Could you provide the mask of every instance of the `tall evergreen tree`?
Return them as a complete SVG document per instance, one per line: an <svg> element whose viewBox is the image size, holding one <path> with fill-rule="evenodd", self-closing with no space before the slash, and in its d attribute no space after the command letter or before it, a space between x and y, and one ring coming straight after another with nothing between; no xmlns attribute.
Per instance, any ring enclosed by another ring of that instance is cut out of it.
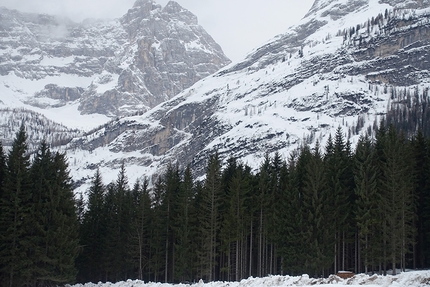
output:
<svg viewBox="0 0 430 287"><path fill-rule="evenodd" d="M305 211L304 215L305 233L306 236L305 241L309 249L306 256L306 267L310 273L317 276L321 275L324 276L326 271L331 265L333 256L334 244L332 237L334 230L333 222L334 214L331 209L331 205L332 199L329 194L327 187L323 160L319 150L319 146L317 143L314 153L310 159L309 163L306 167L305 182L303 193L303 203Z"/></svg>
<svg viewBox="0 0 430 287"><path fill-rule="evenodd" d="M131 224L131 207L132 199L128 184L128 180L126 175L125 168L123 163L118 174L116 181L108 185L106 198L107 216L108 221L106 238L107 242L106 257L105 259L108 264L108 276L107 280L112 280L117 281L122 280L126 280L132 271L132 265L130 257L128 255L129 235L131 232L130 228Z"/></svg>
<svg viewBox="0 0 430 287"><path fill-rule="evenodd" d="M334 142L329 142L326 149L326 154L324 159L326 167L327 184L328 188L331 192L330 196L333 202L334 213L336 214L334 224L337 230L332 235L336 244L336 249L334 267L335 271L349 269L347 257L349 253L347 249L351 234L354 230L350 231L353 226L351 208L353 189L352 187L353 177L350 152L349 148L350 144L345 139L341 126L336 131Z"/></svg>
<svg viewBox="0 0 430 287"><path fill-rule="evenodd" d="M177 235L175 231L177 224L177 199L178 193L180 193L180 188L181 180L178 165L169 164L164 177L165 186L165 190L162 202L164 226L166 235L164 244L165 246L165 256L164 260L165 272L164 282L174 282L175 258L176 258L174 245L176 240Z"/></svg>
<svg viewBox="0 0 430 287"><path fill-rule="evenodd" d="M8 154L3 193L0 203L1 216L0 221L0 249L1 277L3 280L3 286L19 286L27 284L32 284L32 274L35 268L34 263L27 255L32 252L32 248L34 243L29 236L33 228L31 215L32 209L32 199L31 186L29 172L30 164L28 152L27 138L24 126L22 124L17 135Z"/></svg>
<svg viewBox="0 0 430 287"><path fill-rule="evenodd" d="M405 256L410 251L411 239L414 233L413 224L414 215L413 212L414 208L412 187L413 188L411 164L409 150L405 139L397 134L393 126L390 126L386 138L386 145L384 152L386 161L382 167L384 175L384 180L382 184L385 215L386 232L385 237L387 241L387 260L391 263L391 267L394 273L395 273L397 263L401 269L405 269Z"/></svg>
<svg viewBox="0 0 430 287"><path fill-rule="evenodd" d="M282 257L282 269L286 274L295 275L302 274L304 270L307 249L305 239L305 231L303 197L302 183L300 181L302 174L298 174L301 167L307 163L311 155L309 148L305 146L301 151L297 159L292 155L288 164L288 171L284 170L281 176L282 188L281 187L282 195L279 201L280 205L278 209L277 225L278 235L278 244L280 247L280 254Z"/></svg>
<svg viewBox="0 0 430 287"><path fill-rule="evenodd" d="M177 261L175 265L175 278L180 281L191 281L193 277L192 271L194 258L193 257L194 250L192 248L193 233L191 220L192 212L192 202L194 195L194 187L193 178L190 166L187 166L184 173L182 182L178 191L176 198L177 203L175 213L177 216L176 221L175 232L177 235L177 239L175 245L176 255Z"/></svg>
<svg viewBox="0 0 430 287"><path fill-rule="evenodd" d="M367 273L370 266L376 267L380 261L380 249L381 235L380 231L381 221L380 207L382 203L380 193L378 189L378 170L376 164L373 145L368 137L361 137L358 143L355 154L355 182L356 184L355 191L357 198L355 212L355 216L358 227L358 234L360 241L360 258L364 265L364 272Z"/></svg>
<svg viewBox="0 0 430 287"><path fill-rule="evenodd" d="M47 237L44 242L49 246L45 247L45 251L50 261L48 265L49 271L46 277L42 277L40 281L52 284L62 284L75 281L77 271L75 265L75 261L78 255L79 249L79 224L76 209L76 203L72 187L73 183L69 173L66 155L63 153L56 152L51 161L51 168L55 171L50 186L50 211L46 213L47 222Z"/></svg>
<svg viewBox="0 0 430 287"><path fill-rule="evenodd" d="M417 236L416 238L415 253L413 265L414 268L425 268L430 266L430 239L426 234L430 227L427 223L430 219L430 171L429 153L430 153L428 142L424 137L424 136L420 129L412 141L412 155L414 162L413 168L415 177L415 185L414 196L415 194L417 204L416 209L417 216L416 221Z"/></svg>
<svg viewBox="0 0 430 287"><path fill-rule="evenodd" d="M4 152L3 146L0 140L0 198L2 197L3 193L3 187L5 179L6 169L6 156ZM1 212L1 209L0 211ZM1 216L1 213L0 214Z"/></svg>
<svg viewBox="0 0 430 287"><path fill-rule="evenodd" d="M258 230L258 245L257 268L257 276L261 277L268 274L268 263L267 261L268 257L267 252L268 254L268 237L270 221L269 213L270 205L270 185L271 167L270 158L267 153L263 162L260 168L257 176L258 180L258 205L259 203L258 212L258 224L257 222Z"/></svg>
<svg viewBox="0 0 430 287"><path fill-rule="evenodd" d="M103 266L104 253L106 248L107 224L106 220L107 216L105 208L105 187L102 181L102 177L99 169L97 169L92 181L91 185L88 190L88 196L87 209L83 217L83 221L81 225L81 241L80 243L83 248L78 260L79 264L79 280L82 282L97 282L105 280L105 273Z"/></svg>
<svg viewBox="0 0 430 287"><path fill-rule="evenodd" d="M267 221L266 223L267 229L268 249L267 253L268 257L268 265L267 263L268 270L268 274L277 274L279 271L279 266L276 241L277 241L277 226L275 225L276 219L276 210L280 208L281 189L280 188L280 177L283 164L283 161L278 151L276 151L273 156L270 162L269 175L270 181L269 185L268 204L268 208L266 213L267 217L266 216Z"/></svg>
<svg viewBox="0 0 430 287"><path fill-rule="evenodd" d="M3 187L5 179L6 171L6 158L1 141L0 142L0 218L4 217L3 216L3 209L1 203L3 196ZM3 269L3 265L1 262L0 265L0 281L3 282L6 280L2 277L3 275L3 273L1 271ZM1 236L1 232L0 234Z"/></svg>
<svg viewBox="0 0 430 287"><path fill-rule="evenodd" d="M380 272L386 274L387 268L387 246L388 242L387 235L389 231L387 229L387 225L385 224L385 220L389 215L387 214L387 210L384 206L384 192L383 194L385 180L384 166L387 160L384 150L386 149L387 141L387 132L384 121L381 121L380 125L376 127L376 133L374 147L375 151L376 167L378 175L377 186L381 199L380 213L381 215L380 225L381 239L380 246L381 252L379 260L380 260Z"/></svg>
<svg viewBox="0 0 430 287"><path fill-rule="evenodd" d="M163 201L165 190L165 182L161 175L157 180L154 185L153 192L152 215L152 220L150 224L150 269L153 276L153 281L161 281L161 276L164 271L163 267L165 263L165 249L166 235L165 233L166 229L165 222L164 218Z"/></svg>
<svg viewBox="0 0 430 287"><path fill-rule="evenodd" d="M132 190L133 204L132 223L129 256L136 260L135 269L137 269L137 278L141 280L149 279L145 274L145 270L148 270L149 252L149 240L151 216L151 200L148 186L149 184L147 179L145 178L142 184L136 182Z"/></svg>
<svg viewBox="0 0 430 287"><path fill-rule="evenodd" d="M201 201L201 210L199 223L201 228L202 244L202 252L200 255L200 260L202 267L203 275L205 279L211 281L216 279L215 269L217 264L216 260L218 253L218 240L220 224L220 214L219 210L221 199L222 190L221 185L221 163L217 152L216 152L210 156L206 171L206 179L202 190Z"/></svg>
<svg viewBox="0 0 430 287"><path fill-rule="evenodd" d="M230 187L227 197L228 203L228 209L224 218L222 231L224 234L224 243L226 248L227 257L228 279L238 281L243 278L246 266L244 258L247 256L244 246L246 242L246 233L248 230L248 222L249 214L246 209L246 205L247 195L249 191L248 180L248 176L243 167L239 165L231 178Z"/></svg>

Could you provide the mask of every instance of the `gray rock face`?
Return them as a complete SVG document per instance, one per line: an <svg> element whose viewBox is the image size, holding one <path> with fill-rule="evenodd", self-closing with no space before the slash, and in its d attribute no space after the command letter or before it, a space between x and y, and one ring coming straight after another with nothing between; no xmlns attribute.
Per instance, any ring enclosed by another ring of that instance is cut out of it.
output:
<svg viewBox="0 0 430 287"><path fill-rule="evenodd" d="M72 88L68 87L60 87L55 84L49 84L41 91L36 93L33 98L29 98L25 103L37 107L41 108L54 107L60 107L65 105L69 102L73 102L74 101L79 100L84 90L83 88L79 87ZM57 100L57 104L46 104L38 100L42 98L47 98Z"/></svg>
<svg viewBox="0 0 430 287"><path fill-rule="evenodd" d="M0 7L0 34L2 40L0 44L0 76L14 75L19 78L35 81L48 82L44 89L26 93L24 103L41 108L54 108L72 101L79 101L79 109L82 114L98 113L114 117L128 115L147 110L171 98L200 79L213 73L230 62L219 46L198 23L196 16L172 0L164 8L153 1L138 0L123 18L110 21L88 20L81 23L75 23L70 20L48 15L26 14ZM53 103L50 99L58 100ZM60 78L71 79L66 81Z"/></svg>
<svg viewBox="0 0 430 287"><path fill-rule="evenodd" d="M171 98L197 81L215 72L221 67L230 62L224 55L220 47L198 24L196 16L175 2L171 1L164 8L152 1L137 1L132 9L120 19L121 26L126 31L129 45L118 54L108 65L114 67L122 66L119 71L111 70L110 73L118 75L118 80L114 88L101 92L93 87L83 94L80 108L83 113L106 113L118 115L122 115L138 111L145 111ZM103 79L98 79L92 83L96 86L102 83Z"/></svg>
<svg viewBox="0 0 430 287"><path fill-rule="evenodd" d="M72 74L84 77L92 76L102 72L104 64L108 58L113 56L122 43L121 41L112 41L112 31L103 22L85 23L77 24L68 19L47 15L20 13L15 10L9 10L5 8L0 8L0 25L2 38L0 52L0 72L3 76L14 72L19 77L34 80L39 80L51 76L58 76L62 74ZM97 38L90 36L97 34Z"/></svg>

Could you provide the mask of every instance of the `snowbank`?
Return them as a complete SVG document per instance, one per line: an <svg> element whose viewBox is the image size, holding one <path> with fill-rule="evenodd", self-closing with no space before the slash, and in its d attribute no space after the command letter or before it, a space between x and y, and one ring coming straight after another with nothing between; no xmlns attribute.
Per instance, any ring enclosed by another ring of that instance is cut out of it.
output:
<svg viewBox="0 0 430 287"><path fill-rule="evenodd" d="M376 286L392 287L409 286L415 287L430 286L430 270L425 271L420 271L406 272L395 276L389 275L385 276L358 274L351 278L345 280L333 275L328 278L321 278L317 279L311 278L307 275L297 276L272 276L261 278L251 278L245 279L239 282L215 282L205 283L202 281L192 284L173 284L146 282L136 280L129 280L125 282L111 283L96 283L77 284L70 287L171 287L175 286L180 287L260 287L280 286L278 287L289 286L310 286L314 285L325 286L333 285L344 286L358 286L365 285L369 287Z"/></svg>

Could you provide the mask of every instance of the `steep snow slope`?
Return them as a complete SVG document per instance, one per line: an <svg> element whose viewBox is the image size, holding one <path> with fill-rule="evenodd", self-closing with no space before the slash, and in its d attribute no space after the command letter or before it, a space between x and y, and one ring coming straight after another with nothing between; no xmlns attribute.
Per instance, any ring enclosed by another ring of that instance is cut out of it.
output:
<svg viewBox="0 0 430 287"><path fill-rule="evenodd" d="M96 166L101 168L106 180L113 180L113 172L124 160L132 182L140 176L155 176L160 173L167 163L177 161L182 165L191 164L196 176L201 176L209 154L218 149L222 159L232 156L239 158L254 168L258 167L265 153L277 151L287 157L291 151L304 143L314 144L317 139L324 145L326 137L341 125L354 143L363 132L371 131L374 120L384 115L390 103L390 99L399 89L421 93L429 89L430 5L429 1L317 0L309 12L298 24L261 47L256 49L242 61L230 65L213 75L201 80L172 99L141 115L122 118L109 123L72 142L68 147L73 150L71 156L76 163L73 167L78 177L84 181L91 177Z"/></svg>

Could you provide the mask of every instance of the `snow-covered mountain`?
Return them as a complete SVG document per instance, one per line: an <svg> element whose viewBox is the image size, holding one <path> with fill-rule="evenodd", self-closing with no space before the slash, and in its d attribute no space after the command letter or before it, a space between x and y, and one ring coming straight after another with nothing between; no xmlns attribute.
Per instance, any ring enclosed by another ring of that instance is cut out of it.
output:
<svg viewBox="0 0 430 287"><path fill-rule="evenodd" d="M55 16L23 13L0 7L0 92L2 96L0 100L0 107L17 108L25 108L44 114L52 120L61 121L65 112L69 114L73 111L75 120L68 120L67 125L74 127L82 127L76 118L85 115L94 114L87 118L85 125L91 128L108 121L110 117L115 117L144 112L174 96L197 81L213 73L230 62L220 48L198 23L196 16L172 0L164 8L151 0L137 0L134 5L122 18L110 21L90 20L79 23Z"/></svg>
<svg viewBox="0 0 430 287"><path fill-rule="evenodd" d="M202 176L208 155L217 149L222 159L233 156L256 168L266 152L278 151L285 156L305 142L313 145L317 139L324 144L329 134L341 125L354 143L360 134L373 130L373 121L385 114L390 104L398 98L392 96L408 91L425 94L430 85L430 0L399 1L395 0L316 0L311 9L299 23L252 52L242 61L228 65L214 74L199 81L171 99L156 106L146 112L113 120L73 140L66 147L75 179L85 182L93 176L95 167L100 167L105 180L109 181L115 178L121 163L125 163L130 182L142 176L158 175L169 162L177 162L181 165L191 164L196 176ZM129 83L136 84L138 80Z"/></svg>
<svg viewBox="0 0 430 287"><path fill-rule="evenodd" d="M82 160L76 166L81 177L88 176L88 170L99 165L106 174L124 161L132 178L156 174L170 162L178 162L182 165L192 164L196 177L202 175L209 154L217 149L222 159L233 156L256 168L266 152L278 151L285 156L305 141L311 145L318 139L323 145L329 134L342 125L354 143L360 134L370 130L375 119L385 114L393 94L400 90L412 90L419 93L429 88L430 78L429 70L430 16L429 1L414 1L406 2L367 0L357 1L335 0L317 0L309 12L298 24L248 55L243 61L229 65L213 75L201 80L172 99L159 105L142 115L122 118L111 122L81 138L76 139L68 146L74 150L70 157Z"/></svg>

